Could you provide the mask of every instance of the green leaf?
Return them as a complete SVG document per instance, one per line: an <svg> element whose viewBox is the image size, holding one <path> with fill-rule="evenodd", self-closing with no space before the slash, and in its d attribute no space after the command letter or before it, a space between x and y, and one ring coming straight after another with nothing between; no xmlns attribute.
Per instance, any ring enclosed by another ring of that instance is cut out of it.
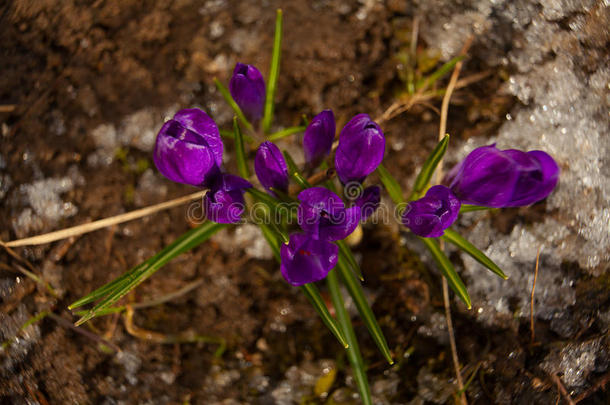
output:
<svg viewBox="0 0 610 405"><path fill-rule="evenodd" d="M249 131L253 131L252 125L247 119L243 113L240 108L231 95L229 91L218 79L214 78L214 82L217 88L223 97L229 105L233 110L238 118L246 128Z"/></svg>
<svg viewBox="0 0 610 405"><path fill-rule="evenodd" d="M302 285L300 288L314 308L326 326L337 339L343 347L347 349L349 346L347 339L338 322L331 315L317 288L313 283Z"/></svg>
<svg viewBox="0 0 610 405"><path fill-rule="evenodd" d="M288 167L289 174L301 188L305 189L306 188L310 188L311 186L307 180L302 176L291 155L290 155L288 151L283 151L284 156Z"/></svg>
<svg viewBox="0 0 610 405"><path fill-rule="evenodd" d="M440 248L436 240L432 238L427 238L417 237L423 241L426 246L431 253L442 274L446 277L448 284L469 309L471 309L471 301L465 286L448 258Z"/></svg>
<svg viewBox="0 0 610 405"><path fill-rule="evenodd" d="M268 134L273 120L274 99L279 75L281 51L282 33L282 10L278 8L276 15L274 41L271 62L269 77L266 89L266 97L264 109L264 113L262 123L264 133Z"/></svg>
<svg viewBox="0 0 610 405"><path fill-rule="evenodd" d="M109 308L121 298L150 276L168 262L177 256L187 251L209 239L215 233L228 226L225 224L219 224L211 222L207 222L181 235L178 239L151 258L128 272L114 281L104 286L78 301L72 304L69 308L74 308L96 300L101 299L93 308L76 323L77 326L91 319Z"/></svg>
<svg viewBox="0 0 610 405"><path fill-rule="evenodd" d="M362 281L364 280L360 267L357 262L350 248L344 240L340 240L336 242L339 248L339 251L341 255L346 261L349 265L352 270L358 278Z"/></svg>
<svg viewBox="0 0 610 405"><path fill-rule="evenodd" d="M347 348L348 344L346 339L337 321L331 316L329 311L317 288L313 283L302 285L300 288L312 305L325 325L344 347ZM278 238L285 238L285 235L276 235L273 230L264 224L258 224L264 236L271 248L278 263L281 263L280 248L280 243Z"/></svg>
<svg viewBox="0 0 610 405"><path fill-rule="evenodd" d="M219 131L221 136L229 139L233 139L234 141L235 137L234 132L229 130L220 129ZM251 143L255 140L250 136L246 134L243 134L243 138L245 142Z"/></svg>
<svg viewBox="0 0 610 405"><path fill-rule="evenodd" d="M420 80L416 84L416 90L424 90L435 83L439 79L445 75L453 69L457 63L464 59L464 55L461 55L453 58L441 66L441 67L431 74Z"/></svg>
<svg viewBox="0 0 610 405"><path fill-rule="evenodd" d="M335 270L331 270L327 277L327 285L330 292L340 326L349 346L346 350L348 358L351 364L356 384L360 393L361 399L364 405L372 405L371 395L365 367L359 347L350 318L346 310L343 297L340 291L338 279Z"/></svg>
<svg viewBox="0 0 610 405"><path fill-rule="evenodd" d="M271 141L276 141L283 138L297 133L304 132L306 128L305 126L295 126L297 127L292 127L286 128L277 132L276 132L267 138Z"/></svg>
<svg viewBox="0 0 610 405"><path fill-rule="evenodd" d="M485 210L490 210L495 208L482 206L472 205L462 204L460 208L460 214L468 212L478 211Z"/></svg>
<svg viewBox="0 0 610 405"><path fill-rule="evenodd" d="M244 147L243 136L241 130L237 121L237 117L234 117L233 122L233 127L235 138L235 150L238 169L241 176L246 179L250 177L250 173L248 167L246 159L246 155Z"/></svg>
<svg viewBox="0 0 610 405"><path fill-rule="evenodd" d="M374 314L365 297L364 292L360 284L348 268L346 261L340 256L336 268L339 272L347 289L353 300L363 321L377 346L389 364L393 364L394 362L385 338L377 321Z"/></svg>
<svg viewBox="0 0 610 405"><path fill-rule="evenodd" d="M427 186L429 183L433 173L446 152L450 136L447 134L436 146L424 163L416 179L412 195L414 197L418 196Z"/></svg>
<svg viewBox="0 0 610 405"><path fill-rule="evenodd" d="M280 247L279 242L274 233L267 225L263 223L259 223L258 225L264 237L271 249L275 259L280 263L281 261L280 251Z"/></svg>
<svg viewBox="0 0 610 405"><path fill-rule="evenodd" d="M405 201L403 195L402 190L399 184L395 178L390 174L384 166L380 164L376 170L379 177L381 181L393 202L398 205L404 204Z"/></svg>
<svg viewBox="0 0 610 405"><path fill-rule="evenodd" d="M455 245L468 254L477 261L497 275L504 279L508 278L498 266L488 257L481 251L458 233L451 229L446 229L441 239L445 240Z"/></svg>

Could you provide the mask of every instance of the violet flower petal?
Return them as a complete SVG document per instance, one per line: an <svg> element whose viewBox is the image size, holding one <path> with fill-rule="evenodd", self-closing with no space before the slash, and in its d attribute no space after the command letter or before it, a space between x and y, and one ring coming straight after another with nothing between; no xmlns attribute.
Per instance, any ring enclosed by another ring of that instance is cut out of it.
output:
<svg viewBox="0 0 610 405"><path fill-rule="evenodd" d="M245 203L243 195L246 189L252 187L249 182L240 177L225 173L222 173L216 180L204 198L204 209L208 220L219 223L239 223L245 207Z"/></svg>
<svg viewBox="0 0 610 405"><path fill-rule="evenodd" d="M271 142L265 141L260 146L256 154L254 162L255 172L261 184L270 194L275 195L271 190L273 188L286 192L288 188L289 179L287 165L281 152L277 146Z"/></svg>
<svg viewBox="0 0 610 405"><path fill-rule="evenodd" d="M360 208L361 216L361 221L365 221L368 217L374 213L379 206L380 202L380 187L375 185L376 186L370 186L363 190L362 195L355 200L354 204Z"/></svg>
<svg viewBox="0 0 610 405"><path fill-rule="evenodd" d="M452 169L444 181L460 199L464 203L493 207L511 207L528 205L541 200L548 196L558 182L559 169L555 161L546 153L542 151L525 152L513 149L505 150L499 150L493 144L475 149L459 164Z"/></svg>
<svg viewBox="0 0 610 405"><path fill-rule="evenodd" d="M233 98L249 121L254 124L258 122L262 116L266 95L265 83L262 75L258 69L251 65L237 63L232 76L230 80L229 87L230 92Z"/></svg>
<svg viewBox="0 0 610 405"><path fill-rule="evenodd" d="M297 220L302 229L313 238L318 239L332 241L343 239L353 232L360 220L360 207L356 206L346 209L344 204L340 197L333 192L323 187L312 187L299 193L298 198L301 202L297 214Z"/></svg>
<svg viewBox="0 0 610 405"><path fill-rule="evenodd" d="M345 184L351 181L363 182L364 178L376 169L383 159L385 150L385 137L380 127L366 114L358 114L351 119L345 126L340 133L339 142L335 157L335 169L340 180Z"/></svg>
<svg viewBox="0 0 610 405"><path fill-rule="evenodd" d="M338 260L338 247L334 244L327 241L315 239L308 235L296 233L289 236L289 244L283 244L280 249L281 263L280 269L283 276L290 285L298 286L321 280L327 276L328 272L334 268Z"/></svg>
<svg viewBox="0 0 610 405"><path fill-rule="evenodd" d="M424 197L418 200L409 202L403 214L402 219L403 224L407 227L415 234L424 237L438 237L443 235L445 229L449 227L457 218L460 209L461 203L448 187L438 185L430 188Z"/></svg>
<svg viewBox="0 0 610 405"><path fill-rule="evenodd" d="M198 186L208 186L220 172L222 160L223 145L216 124L203 111L196 109L180 110L174 118L166 122L158 133L153 154L153 161L160 172L169 179L176 182Z"/></svg>
<svg viewBox="0 0 610 405"><path fill-rule="evenodd" d="M459 164L450 171L446 181L449 181L449 187L460 199L462 203L480 205L492 207L503 207L509 202L518 179L519 174L515 167L515 161L509 156L504 154L493 145L476 148Z"/></svg>
<svg viewBox="0 0 610 405"><path fill-rule="evenodd" d="M311 167L317 167L322 160L330 153L336 130L335 118L333 112L328 109L321 112L312 119L305 131L303 142L304 153L307 164Z"/></svg>

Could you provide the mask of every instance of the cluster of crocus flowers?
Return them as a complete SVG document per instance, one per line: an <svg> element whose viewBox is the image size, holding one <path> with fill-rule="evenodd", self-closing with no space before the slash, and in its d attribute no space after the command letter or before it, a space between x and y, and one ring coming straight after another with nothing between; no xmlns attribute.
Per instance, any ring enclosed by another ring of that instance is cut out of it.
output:
<svg viewBox="0 0 610 405"><path fill-rule="evenodd" d="M176 182L210 189L204 198L204 206L207 218L219 223L238 223L244 208L244 191L252 186L248 181L237 176L222 172L223 143L217 125L206 113L199 109L184 109L176 113L173 118L167 121L158 133L153 154L154 163L160 172L169 179Z"/></svg>
<svg viewBox="0 0 610 405"><path fill-rule="evenodd" d="M409 202L403 214L403 224L417 235L424 237L439 237L457 218L461 204L472 204L480 206L496 208L524 206L532 204L546 198L558 183L559 167L552 157L545 152L537 150L526 152L514 149L504 150L496 149L495 144L477 148L451 170L444 180L445 185L438 185L430 188L424 197L418 200Z"/></svg>
<svg viewBox="0 0 610 405"><path fill-rule="evenodd" d="M281 264L281 273L290 284L297 286L323 279L336 265L338 258L338 247L334 242L344 239L352 233L361 221L371 215L379 204L380 190L378 186L372 186L365 189L360 193L347 201L348 205L334 192L324 187L313 187L302 190L297 197L299 204L297 215L297 221L302 231L289 234L288 241L280 248ZM341 131L335 158L335 169L339 178L344 184L357 182L359 186L366 176L375 170L383 158L385 145L385 138L379 126L365 114L360 114L351 119ZM314 117L306 129L303 141L304 152L307 166L312 169L318 166L331 152L336 126L332 111L326 109ZM262 143L257 150L254 165L256 174L262 186L272 195L276 195L276 191L287 193L289 178L286 161L275 144L267 141Z"/></svg>

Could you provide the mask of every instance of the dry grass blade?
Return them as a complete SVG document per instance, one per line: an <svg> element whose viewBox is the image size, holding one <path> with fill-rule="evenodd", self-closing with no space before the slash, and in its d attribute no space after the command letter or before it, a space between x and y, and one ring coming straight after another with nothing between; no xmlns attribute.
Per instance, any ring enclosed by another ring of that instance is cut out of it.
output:
<svg viewBox="0 0 610 405"><path fill-rule="evenodd" d="M539 246L536 257L534 277L531 293L530 300L530 321L531 341L531 345L534 345L535 341L534 317L534 296L537 279L539 266L539 262L540 254L542 246Z"/></svg>
<svg viewBox="0 0 610 405"><path fill-rule="evenodd" d="M114 225L144 217L166 209L172 208L202 197L208 192L206 190L205 190L158 204L115 216L91 222L49 233L32 237L6 242L0 242L0 245L7 247L14 247L44 244L94 231Z"/></svg>

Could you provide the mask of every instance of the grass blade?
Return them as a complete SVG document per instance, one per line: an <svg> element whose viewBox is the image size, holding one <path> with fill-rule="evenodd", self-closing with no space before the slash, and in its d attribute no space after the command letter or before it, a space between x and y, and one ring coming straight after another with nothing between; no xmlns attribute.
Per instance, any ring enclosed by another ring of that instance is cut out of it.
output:
<svg viewBox="0 0 610 405"><path fill-rule="evenodd" d="M231 95L229 91L218 79L214 78L214 82L218 90L229 105L233 110L238 118L248 131L252 132L253 130L252 124L249 122L243 113L240 108Z"/></svg>
<svg viewBox="0 0 610 405"><path fill-rule="evenodd" d="M463 282L455 270L448 258L440 248L437 242L434 238L426 238L418 237L426 246L432 255L441 272L446 278L450 287L466 305L471 310L471 301L469 295Z"/></svg>
<svg viewBox="0 0 610 405"><path fill-rule="evenodd" d="M300 288L314 308L326 326L337 339L344 348L349 348L349 344L342 329L337 321L331 315L317 288L313 283L302 285Z"/></svg>
<svg viewBox="0 0 610 405"><path fill-rule="evenodd" d="M403 204L405 201L403 195L402 190L399 184L395 178L390 174L384 166L380 164L376 170L379 177L381 181L393 202L397 205Z"/></svg>
<svg viewBox="0 0 610 405"><path fill-rule="evenodd" d="M211 222L207 222L202 225L187 232L179 237L178 239L151 258L119 278L119 282L116 280L110 283L111 287L105 286L97 290L106 289L105 294L97 298L103 298L85 315L77 321L76 326L80 325L96 316L103 311L110 307L130 291L153 274L160 268L175 257L187 251L209 239L215 233L228 226L225 224L219 224ZM77 307L73 303L70 307Z"/></svg>
<svg viewBox="0 0 610 405"><path fill-rule="evenodd" d="M349 265L352 270L359 279L360 281L364 280L360 267L357 262L350 248L344 240L340 240L336 242L339 248L339 251Z"/></svg>
<svg viewBox="0 0 610 405"><path fill-rule="evenodd" d="M349 270L346 262L340 256L336 268L339 272L348 291L351 296L362 319L379 349L389 364L393 364L394 362L385 338L372 310L367 301L361 286Z"/></svg>
<svg viewBox="0 0 610 405"><path fill-rule="evenodd" d="M422 191L426 188L436 168L446 152L450 136L447 134L436 146L424 163L416 179L412 194L412 198L417 198Z"/></svg>
<svg viewBox="0 0 610 405"><path fill-rule="evenodd" d="M305 126L295 126L297 127L292 127L286 128L277 132L276 132L267 138L271 141L275 141L291 135L297 133L304 132L306 128Z"/></svg>
<svg viewBox="0 0 610 405"><path fill-rule="evenodd" d="M225 138L232 139L234 140L235 138L234 132L229 130L220 129L219 131L221 136ZM254 142L254 139L250 136L246 134L242 134L244 141L250 143Z"/></svg>
<svg viewBox="0 0 610 405"><path fill-rule="evenodd" d="M265 103L262 124L264 133L268 134L273 120L274 99L279 75L281 51L282 33L282 10L278 8L276 15L274 39L269 77L267 82Z"/></svg>
<svg viewBox="0 0 610 405"><path fill-rule="evenodd" d="M283 151L284 156L289 170L289 174L301 188L305 189L306 188L310 188L311 186L307 180L302 176L291 155L287 151Z"/></svg>
<svg viewBox="0 0 610 405"><path fill-rule="evenodd" d="M420 80L416 84L416 90L424 90L435 83L439 79L451 71L455 66L459 62L464 59L464 55L460 55L453 58L444 64L431 74Z"/></svg>
<svg viewBox="0 0 610 405"><path fill-rule="evenodd" d="M347 340L344 335L340 326L330 313L316 286L312 283L301 286L300 288L316 311L325 325L330 331L346 349L348 346ZM278 238L274 233L271 228L264 224L258 224L264 236L271 248L278 263L281 263L280 248L280 243Z"/></svg>
<svg viewBox="0 0 610 405"><path fill-rule="evenodd" d="M344 300L340 291L338 279L335 270L331 270L327 277L327 285L331 294L331 298L333 302L339 323L349 345L346 349L348 358L351 364L356 384L360 393L361 399L364 405L372 405L371 395L365 367L356 337L353 328L351 321L344 305Z"/></svg>
<svg viewBox="0 0 610 405"><path fill-rule="evenodd" d="M498 266L486 255L458 233L451 229L446 229L443 236L440 238L455 245L468 254L477 261L497 275L504 279L508 278Z"/></svg>
<svg viewBox="0 0 610 405"><path fill-rule="evenodd" d="M246 159L246 153L245 153L243 136L241 130L237 121L237 117L234 117L233 122L233 127L235 139L235 151L238 169L241 176L246 179L250 177L248 166Z"/></svg>
<svg viewBox="0 0 610 405"><path fill-rule="evenodd" d="M484 210L489 210L494 208L490 207L480 206L474 205L462 204L460 210L460 214L467 212L479 211Z"/></svg>

